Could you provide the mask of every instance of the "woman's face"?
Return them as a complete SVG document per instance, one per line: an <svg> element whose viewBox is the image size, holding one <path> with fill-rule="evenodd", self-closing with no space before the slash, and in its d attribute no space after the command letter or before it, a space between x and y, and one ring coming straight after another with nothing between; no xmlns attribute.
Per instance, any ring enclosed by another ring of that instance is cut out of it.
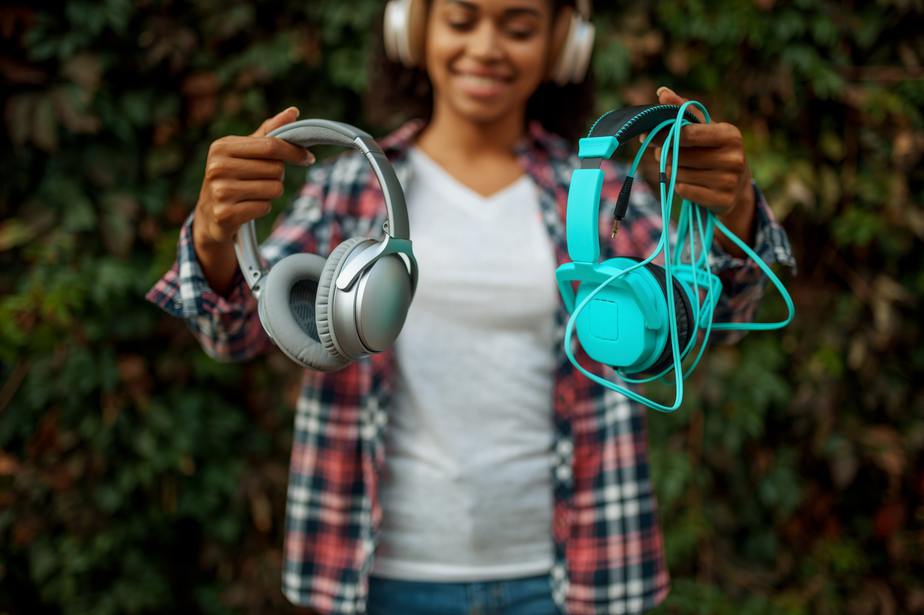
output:
<svg viewBox="0 0 924 615"><path fill-rule="evenodd" d="M495 122L511 114L522 115L529 98L545 77L551 34L551 2L547 0L433 0L428 19L426 45L426 68L433 85L438 105L443 105L468 120L479 123Z"/></svg>

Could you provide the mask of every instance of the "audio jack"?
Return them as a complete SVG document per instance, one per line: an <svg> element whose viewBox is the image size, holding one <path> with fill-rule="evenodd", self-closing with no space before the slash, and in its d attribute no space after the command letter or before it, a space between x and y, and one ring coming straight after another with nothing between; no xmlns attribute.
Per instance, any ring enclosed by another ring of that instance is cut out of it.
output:
<svg viewBox="0 0 924 615"><path fill-rule="evenodd" d="M634 180L634 176L628 175L624 180L614 208L613 215L614 218L611 231L611 238L615 238L620 228L621 222L625 216L627 211L631 189Z"/></svg>

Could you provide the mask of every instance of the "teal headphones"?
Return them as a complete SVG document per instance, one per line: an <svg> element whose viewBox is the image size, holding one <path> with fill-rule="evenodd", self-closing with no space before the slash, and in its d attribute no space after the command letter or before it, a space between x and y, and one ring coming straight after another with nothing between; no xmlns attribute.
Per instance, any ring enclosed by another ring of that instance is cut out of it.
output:
<svg viewBox="0 0 924 615"><path fill-rule="evenodd" d="M693 105L702 111L707 124L710 120L707 109L697 101L689 101L680 106L668 105L638 106L612 111L600 117L579 144L581 167L572 174L567 205L566 236L568 253L573 262L563 264L555 271L559 289L569 315L563 350L578 370L595 382L659 411L672 412L681 406L683 395L683 381L698 365L712 330L771 330L785 327L794 317L794 305L785 287L763 260L706 209L683 199L673 247L669 233L679 153L679 135L683 126L699 121L687 108ZM599 223L600 198L604 177L601 164L628 140L648 132L633 162L615 203L613 236L626 213L632 184L639 162L651 141L661 130L667 130L663 151L671 151L671 181L666 180L667 155L661 156L659 185L663 231L659 243L645 259L622 256L600 262ZM713 323L713 315L722 290L722 282L712 271L708 255L716 227L758 265L784 299L789 315L782 321L766 323ZM664 377L673 371L675 398L671 405L664 405L587 370L578 363L570 347L575 328L579 342L592 360L613 367L624 382L638 384ZM692 354L702 333L702 342L690 365L684 370L681 362ZM662 253L664 266L653 263Z"/></svg>

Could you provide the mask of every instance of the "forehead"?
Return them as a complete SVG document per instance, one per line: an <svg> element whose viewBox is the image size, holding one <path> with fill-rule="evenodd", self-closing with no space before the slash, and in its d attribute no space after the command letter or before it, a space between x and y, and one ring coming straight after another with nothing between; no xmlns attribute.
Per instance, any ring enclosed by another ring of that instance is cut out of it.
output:
<svg viewBox="0 0 924 615"><path fill-rule="evenodd" d="M434 5L457 6L471 10L495 13L495 12L520 11L526 10L532 12L546 13L550 8L551 0L435 0Z"/></svg>

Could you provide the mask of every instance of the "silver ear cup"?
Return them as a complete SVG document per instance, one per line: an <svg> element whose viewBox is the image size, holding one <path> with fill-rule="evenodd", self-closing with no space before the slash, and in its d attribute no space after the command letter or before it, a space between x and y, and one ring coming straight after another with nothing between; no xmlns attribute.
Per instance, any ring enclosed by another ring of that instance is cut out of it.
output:
<svg viewBox="0 0 924 615"><path fill-rule="evenodd" d="M337 278L346 266L368 248L376 246L377 241L353 239L341 244L329 258L329 265L320 281L318 299L318 326L322 342L329 351L332 347L347 357L352 358L384 350L392 345L403 327L412 297L412 286L406 263L399 255L391 254L375 260L347 290L337 288Z"/></svg>
<svg viewBox="0 0 924 615"><path fill-rule="evenodd" d="M371 351L360 344L348 343L357 338L350 296L338 296L345 294L338 291L335 283L336 277L349 260L349 255L357 250L358 246L374 245L375 241L362 238L350 238L338 245L328 257L327 262L320 277L316 302L319 338L326 351L335 356L339 356L347 360L355 359Z"/></svg>
<svg viewBox="0 0 924 615"><path fill-rule="evenodd" d="M364 346L376 352L386 349L392 345L403 327L412 298L411 281L405 264L401 257L393 254L379 259L367 273L363 275L356 286L355 312L356 328L360 340Z"/></svg>

